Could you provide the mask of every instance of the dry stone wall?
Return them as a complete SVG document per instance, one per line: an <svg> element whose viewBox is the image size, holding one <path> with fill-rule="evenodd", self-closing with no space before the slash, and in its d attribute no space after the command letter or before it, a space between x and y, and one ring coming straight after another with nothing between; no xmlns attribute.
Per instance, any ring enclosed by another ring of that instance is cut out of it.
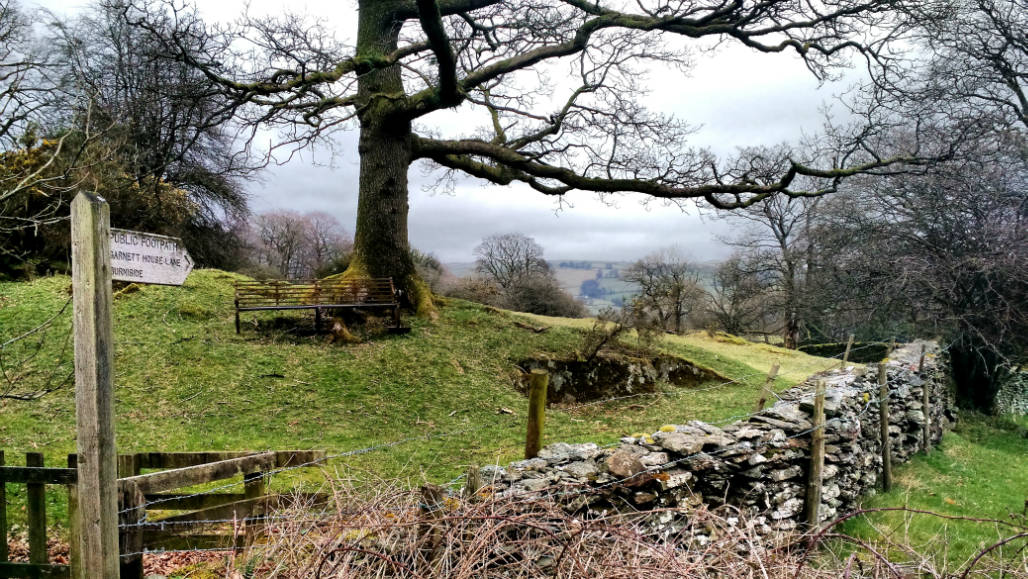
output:
<svg viewBox="0 0 1028 579"><path fill-rule="evenodd" d="M802 517L808 475L814 386L817 380L826 380L825 462L820 516L823 521L854 509L862 496L874 491L881 475L881 455L877 367L869 366L865 373L851 368L825 372L784 393L774 405L744 419L721 426L695 421L662 427L658 432L635 438L624 438L616 446L556 443L542 449L537 458L482 469L482 478L501 494L547 493L566 503L568 509L602 511L613 509L661 510L655 525L663 532L674 532L687 524L687 507L731 505L746 515L747 523L763 533L796 528ZM942 367L930 346L923 372L916 371L921 344L912 344L897 350L887 365L889 389L889 431L894 465L923 449L923 426L928 420L931 443L936 444L955 418L952 401ZM922 404L923 389L928 388L928 408Z"/></svg>

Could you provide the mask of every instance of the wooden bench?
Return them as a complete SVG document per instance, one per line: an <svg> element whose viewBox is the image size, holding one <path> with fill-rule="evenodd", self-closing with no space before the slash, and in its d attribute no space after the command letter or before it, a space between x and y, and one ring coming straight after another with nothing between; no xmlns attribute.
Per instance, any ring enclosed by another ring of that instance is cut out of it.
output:
<svg viewBox="0 0 1028 579"><path fill-rule="evenodd" d="M241 281L235 283L235 321L237 335L241 330L240 313L246 311L290 310L311 309L315 311L316 328L320 327L322 310L329 309L362 308L390 309L395 330L400 328L400 305L397 292L391 278L351 278L335 280L287 280Z"/></svg>

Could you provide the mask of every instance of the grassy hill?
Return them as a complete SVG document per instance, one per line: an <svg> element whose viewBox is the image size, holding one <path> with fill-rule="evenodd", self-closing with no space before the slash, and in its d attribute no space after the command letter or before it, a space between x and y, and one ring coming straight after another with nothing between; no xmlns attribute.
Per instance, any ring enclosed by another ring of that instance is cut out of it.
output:
<svg viewBox="0 0 1028 579"><path fill-rule="evenodd" d="M418 437L387 449L348 459L349 466L381 475L449 480L471 463L505 462L520 457L526 403L515 362L534 355L573 356L590 321L523 316L457 300L444 301L437 320L409 319L414 331L405 336L381 335L357 345L328 344L325 336L297 335L294 322L271 324L265 315L258 333L249 321L258 316L244 314L244 333L238 337L233 329L232 283L238 276L214 270L195 271L183 287L132 286L115 297L115 349L117 439L122 452L320 447L336 453ZM784 367L774 387L783 390L833 362L778 348L697 334L667 339L662 347L739 382L712 390L669 390L669 395L648 397L576 409L556 407L548 410L546 440L611 442L634 431L652 431L668 421L724 419L751 409L772 360L779 359ZM10 456L26 450L44 450L54 465L74 449L74 397L71 383L34 401L0 400L0 445ZM59 383L71 372L70 305L48 331L6 349L3 362L18 389L36 384ZM69 278L53 277L26 283L0 283L0 343L28 330L59 312L69 298ZM527 319L552 328L539 334L515 326L515 319ZM32 356L27 364L16 364L18 358Z"/></svg>
<svg viewBox="0 0 1028 579"><path fill-rule="evenodd" d="M231 282L242 277L214 270L195 271L183 287L131 286L115 298L115 356L117 437L123 452L319 448L335 453L372 448L371 452L333 460L330 467L371 485L379 477L404 477L413 483L450 481L472 464L504 463L521 457L526 405L516 362L537 355L573 357L593 321L517 314L458 300L441 302L438 319L407 318L413 332L404 336L380 335L354 345L329 344L326 336L295 330L310 326L310 318L274 321L272 315L244 315L244 333L234 334ZM751 411L771 364L783 366L773 387L779 391L839 362L732 337L695 334L665 337L660 348L727 377L691 388L664 386L660 394L582 407L559 405L547 409L546 441L611 443L624 435L692 419L721 421ZM71 372L69 278L53 277L26 283L0 283L0 345L55 316L52 328L2 349L0 391L25 391L48 384L64 386L33 401L0 400L0 446L12 464L26 451L44 451L49 465L62 466L64 454L74 451L74 391L65 380ZM897 489L870 502L869 507L906 505L954 514L1001 517L1019 504L1026 484L1024 428L972 418L946 436L940 449L897 469ZM951 558L959 559L996 536L988 530L936 520L912 523L903 514L880 514L854 522L845 529L872 541L888 531L910 533L909 539L930 551L941 538L952 548ZM61 518L64 493L47 493L54 513ZM12 484L10 498L18 505L23 487ZM550 328L539 334L518 326L515 322ZM254 330L253 318L260 318L261 331Z"/></svg>

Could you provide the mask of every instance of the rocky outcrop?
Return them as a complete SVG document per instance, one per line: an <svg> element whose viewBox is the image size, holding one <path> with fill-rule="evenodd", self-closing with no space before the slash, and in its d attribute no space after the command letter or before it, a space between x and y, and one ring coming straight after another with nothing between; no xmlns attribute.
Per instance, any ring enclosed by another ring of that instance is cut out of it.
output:
<svg viewBox="0 0 1028 579"><path fill-rule="evenodd" d="M724 377L708 369L697 366L684 359L664 354L650 355L643 353L611 351L603 350L591 360L544 358L522 360L518 365L527 370L542 369L551 374L546 398L552 403L572 403L656 391L661 383L682 387L694 387L713 380L724 380Z"/></svg>
<svg viewBox="0 0 1028 579"><path fill-rule="evenodd" d="M495 466L482 469L483 481L492 482L494 491L505 494L549 492L575 510L646 509L731 505L747 514L746 520L762 533L796 528L802 515L808 469L814 385L817 380L826 380L825 462L820 516L823 521L855 508L861 496L874 490L882 466L876 366L861 373L852 368L820 374L783 394L776 404L743 420L720 426L697 421L664 426L650 435L622 439L618 445L602 448L595 444L553 444L544 448L537 458L515 462L504 468ZM894 464L923 449L922 430L927 419L933 445L953 420L951 399L934 356L927 359L923 373L915 371L920 344L897 350L888 365L890 423L889 429ZM679 531L688 518L687 509L662 511L653 524L662 533ZM929 388L928 407L922 405L922 391Z"/></svg>

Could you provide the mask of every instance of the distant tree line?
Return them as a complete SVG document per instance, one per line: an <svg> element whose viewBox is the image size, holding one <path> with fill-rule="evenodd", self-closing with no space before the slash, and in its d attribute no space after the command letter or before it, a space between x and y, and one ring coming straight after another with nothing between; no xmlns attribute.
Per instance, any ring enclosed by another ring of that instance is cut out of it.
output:
<svg viewBox="0 0 1028 579"><path fill-rule="evenodd" d="M844 341L851 332L861 341L937 337L946 345L963 405L990 410L1000 383L1011 370L1025 361L1028 344L1028 165L1023 133L1014 132L976 142L974 148L925 174L890 175L871 180L854 181L833 196L811 199L776 197L728 218L750 222L748 231L734 241L738 252L718 268L709 291L710 312L720 328L733 333L778 334L788 348L804 343Z"/></svg>
<svg viewBox="0 0 1028 579"><path fill-rule="evenodd" d="M581 317L585 315L585 307L560 287L549 265L543 257L543 249L534 239L519 233L508 233L486 237L474 251L476 258L475 274L451 283L442 290L448 295L513 310L552 316Z"/></svg>

